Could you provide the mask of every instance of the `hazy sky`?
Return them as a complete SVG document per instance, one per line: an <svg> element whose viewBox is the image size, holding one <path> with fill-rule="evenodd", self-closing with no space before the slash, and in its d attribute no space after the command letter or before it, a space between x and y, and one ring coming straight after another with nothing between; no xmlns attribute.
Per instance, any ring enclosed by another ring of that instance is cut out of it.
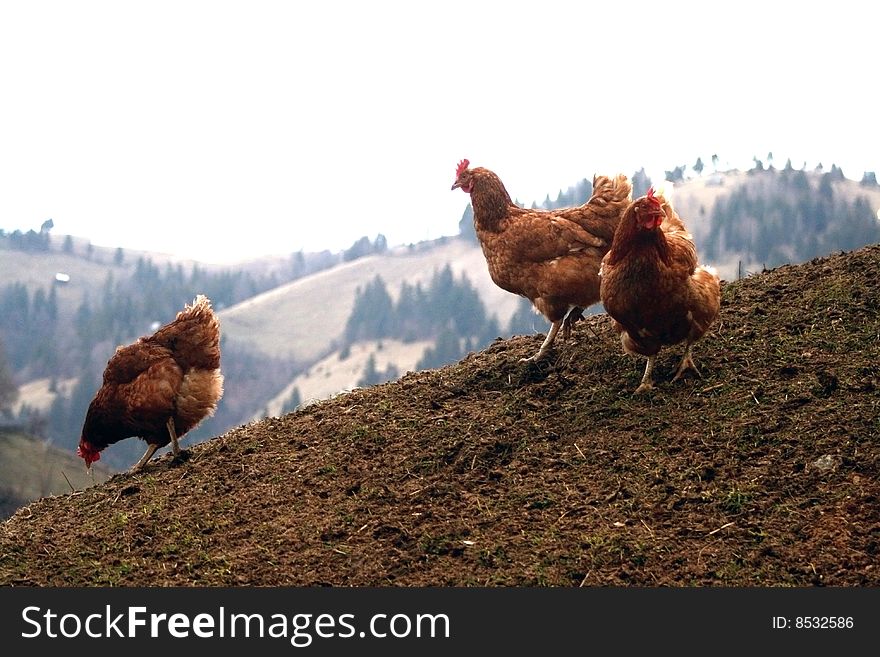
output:
<svg viewBox="0 0 880 657"><path fill-rule="evenodd" d="M630 174L642 166L655 173L717 154L722 163L743 167L772 151L775 164L839 164L850 179L880 168L877 35L880 5L868 2L553 2L400 2L186 1L1 1L0 8L0 228L34 230L51 217L57 233L87 236L96 244L163 251L216 262L291 251L345 248L360 236L384 233L392 245L454 233L469 197L450 188L459 159L496 170L515 199L530 204L599 172Z"/></svg>

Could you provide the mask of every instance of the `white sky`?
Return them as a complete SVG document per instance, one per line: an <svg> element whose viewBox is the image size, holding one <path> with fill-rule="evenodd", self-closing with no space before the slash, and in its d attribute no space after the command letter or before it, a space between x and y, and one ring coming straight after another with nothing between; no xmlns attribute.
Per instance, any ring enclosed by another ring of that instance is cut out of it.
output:
<svg viewBox="0 0 880 657"><path fill-rule="evenodd" d="M450 188L459 159L496 170L515 199L530 204L599 172L631 174L642 166L654 174L718 154L722 164L744 167L772 152L775 164L839 164L850 179L880 168L877 40L880 6L875 2L605 2L400 2L186 1L1 1L0 6L0 228L34 230L51 217L57 233L87 236L96 244L163 251L214 262L294 251L345 248L362 235L384 233L392 245L453 234L469 197Z"/></svg>

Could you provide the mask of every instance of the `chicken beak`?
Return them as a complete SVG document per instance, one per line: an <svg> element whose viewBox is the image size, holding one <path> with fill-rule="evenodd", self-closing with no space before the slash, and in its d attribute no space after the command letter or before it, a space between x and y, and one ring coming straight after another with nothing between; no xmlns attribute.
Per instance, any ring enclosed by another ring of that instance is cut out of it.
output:
<svg viewBox="0 0 880 657"><path fill-rule="evenodd" d="M457 181L452 185L451 190L454 190L461 187L461 183L458 181Z"/></svg>

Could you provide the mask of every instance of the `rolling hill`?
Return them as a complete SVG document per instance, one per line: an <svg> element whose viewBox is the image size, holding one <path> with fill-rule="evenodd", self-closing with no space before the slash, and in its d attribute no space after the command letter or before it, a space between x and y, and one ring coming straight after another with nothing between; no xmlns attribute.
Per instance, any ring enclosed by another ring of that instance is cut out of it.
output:
<svg viewBox="0 0 880 657"><path fill-rule="evenodd" d="M224 310L220 314L225 339L254 349L265 354L293 358L300 362L309 363L327 355L333 344L339 341L354 302L356 290L378 275L382 277L392 298L396 299L402 282L427 284L434 272L449 264L457 278L465 273L480 295L485 305L498 315L500 322L506 323L515 310L519 298L498 288L491 280L480 247L459 238L446 238L412 247L398 247L384 254L364 257L283 285Z"/></svg>
<svg viewBox="0 0 880 657"><path fill-rule="evenodd" d="M365 257L281 286L225 310L220 314L225 334L229 340L255 349L263 353L288 356L305 363L327 356L333 344L338 342L354 300L355 290L380 274L395 299L402 282L425 282L435 270L451 264L456 275L466 274L477 290L487 307L497 314L503 326L516 309L519 298L496 287L489 277L484 258L478 246L458 238L451 237L423 244L393 249L385 254ZM717 200L748 182L750 174L740 171L729 171L687 180L674 186L673 201L698 242L708 228L708 216ZM834 182L835 190L843 197L866 196L875 212L880 211L880 188L864 187L851 180ZM712 263L726 280L736 280L740 263L735 255L726 261ZM743 262L744 271L760 271L762 263ZM333 299L333 303L315 303L315 299Z"/></svg>
<svg viewBox="0 0 880 657"><path fill-rule="evenodd" d="M316 363L294 378L292 382L273 398L255 419L280 415L284 403L292 394L294 389L298 390L303 404L311 403L331 397L342 392L349 392L357 387L369 360L372 355L377 370L384 372L391 366L395 367L400 374L415 370L418 362L427 347L434 343L427 341L418 341L406 343L395 340L384 340L369 342L358 342L348 348L346 357L342 359L342 352L337 351Z"/></svg>
<svg viewBox="0 0 880 657"><path fill-rule="evenodd" d="M109 274L117 280L132 273L139 258L150 260L154 265L163 268L168 265L180 266L187 270L196 265L208 271L222 271L230 269L239 269L254 274L268 275L289 265L288 261L274 256L231 264L204 263L163 253L124 249L122 263L115 263L116 249L105 247L92 247L90 254L85 256L88 243L86 238L70 236L73 244L71 253L64 252L63 247L67 235L52 235L49 252L31 252L0 248L0 279L4 284L15 282L23 283L30 292L54 286L58 295L58 306L60 315L69 320L86 295L94 295L104 286ZM56 274L66 275L66 281L60 284L56 279Z"/></svg>
<svg viewBox="0 0 880 657"><path fill-rule="evenodd" d="M17 509L32 501L45 497L83 489L109 479L109 472L98 463L88 474L82 461L73 453L55 448L16 430L0 427L0 519L9 516Z"/></svg>
<svg viewBox="0 0 880 657"><path fill-rule="evenodd" d="M449 263L457 276L466 274L487 307L505 325L516 308L518 298L496 287L489 278L484 259L478 246L456 236L414 245L396 247L383 254L365 257L318 272L258 295L220 312L224 335L230 342L272 357L294 358L303 366L309 366L324 358L332 358L352 306L356 289L381 274L391 295L396 298L402 282L424 282L438 269ZM56 272L67 273L71 278L67 284L56 286L61 314L70 319L86 291L101 289L109 273L119 277L129 273L138 257L149 258L159 265L178 264L189 267L195 264L214 270L242 268L250 272L268 274L289 264L276 257L227 265L197 263L158 253L126 251L122 265L114 264L115 249L94 246L90 259L61 252L61 236L53 236L53 251L46 254L0 250L0 274L5 282L22 281L31 291L53 284ZM708 228L707 218L715 202L748 181L749 173L740 171L727 171L693 178L674 186L674 202L698 241ZM880 188L864 187L851 180L834 182L836 192L846 198L865 195L875 211L880 210ZM741 263L735 255L724 262L711 262L726 280L735 280L741 264L747 272L761 270L761 263ZM25 389L20 402L39 408L46 407L48 396L30 399ZM80 254L84 252L87 240L74 238L74 252ZM404 355L397 358L400 371L406 371Z"/></svg>
<svg viewBox="0 0 880 657"><path fill-rule="evenodd" d="M723 286L721 318L694 353L703 377L669 382L680 351L663 351L655 371L659 387L647 396L633 396L644 364L623 354L606 315L590 317L541 364L517 362L537 348L540 336L503 339L451 366L406 375L397 381L340 395L290 414L249 423L190 448L183 464L162 456L137 475L121 474L83 491L34 501L0 526L0 585L15 586L643 586L880 586L880 530L880 372L878 368L880 244L762 273Z"/></svg>
<svg viewBox="0 0 880 657"><path fill-rule="evenodd" d="M715 204L743 186L756 184L752 172L733 170L699 176L674 185L673 202L680 215L686 219L688 227L699 247L708 237L712 227L710 219ZM850 202L859 197L864 197L880 220L880 187L872 186L864 186L850 179L835 180L832 184L835 195ZM722 260L713 259L711 263L719 272L723 279L734 281L740 273L750 273L761 271L765 263L735 254L730 254ZM820 174L811 172L807 176L814 188L819 186ZM769 171L764 173L774 185L778 185L778 179ZM752 217L743 217L741 221L757 221Z"/></svg>

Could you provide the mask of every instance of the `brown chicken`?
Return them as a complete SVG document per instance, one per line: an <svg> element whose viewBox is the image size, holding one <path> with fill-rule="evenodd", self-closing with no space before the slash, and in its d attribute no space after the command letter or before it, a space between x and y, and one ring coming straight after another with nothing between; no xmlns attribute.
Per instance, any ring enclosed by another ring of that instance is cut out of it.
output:
<svg viewBox="0 0 880 657"><path fill-rule="evenodd" d="M677 380L690 368L700 375L692 359L692 345L703 336L718 316L721 296L719 276L711 267L699 266L695 244L677 213L662 195L656 195L652 187L647 195L635 200L627 209L618 227L610 250L603 260L601 271L601 298L606 311L613 319L624 349L629 354L646 356L648 360L642 380L636 392L643 392L653 387L652 373L656 357L663 346L686 342L685 354L672 380Z"/></svg>
<svg viewBox="0 0 880 657"><path fill-rule="evenodd" d="M592 197L579 207L554 210L524 209L514 203L497 175L484 167L469 168L469 160L459 162L452 190L460 188L471 196L475 229L493 281L501 288L529 299L537 310L551 322L551 327L537 354L521 360L536 360L544 356L552 345L561 327L567 337L571 324L584 309L600 301L598 273L601 260L610 247L618 221L631 199L632 187L627 177L621 174L614 177L594 176Z"/></svg>
<svg viewBox="0 0 880 657"><path fill-rule="evenodd" d="M145 440L148 446L143 456L132 468L132 472L139 470L158 449L171 443L174 456L180 453L179 440L205 418L212 416L223 393L223 377L220 371L220 337L219 322L207 297L198 294L191 306L186 306L174 319L150 336L140 338L131 345L119 347L108 362L103 375L103 383L88 408L77 452L89 468L104 448L123 439L136 436Z"/></svg>

